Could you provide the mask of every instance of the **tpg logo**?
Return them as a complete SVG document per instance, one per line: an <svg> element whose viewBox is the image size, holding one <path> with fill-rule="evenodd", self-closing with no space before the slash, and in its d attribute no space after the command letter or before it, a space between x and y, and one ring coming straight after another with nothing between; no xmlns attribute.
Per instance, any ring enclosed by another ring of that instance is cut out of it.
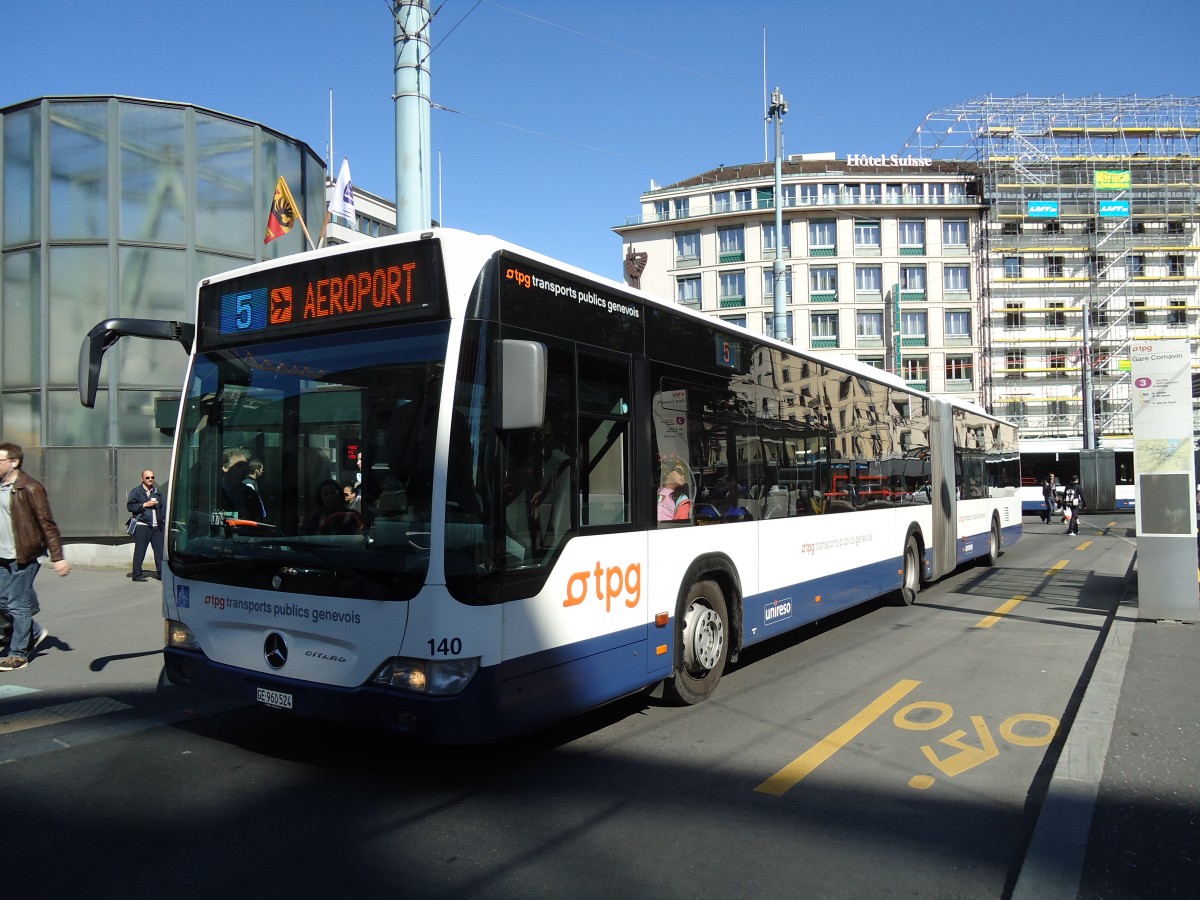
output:
<svg viewBox="0 0 1200 900"><path fill-rule="evenodd" d="M563 602L564 608L581 604L589 596L589 584L594 583L595 599L605 601L606 612L611 612L613 599L623 598L624 605L631 609L636 607L640 601L640 564L634 563L623 569L619 566L604 567L597 560L594 570L577 572L571 575L567 583L567 595Z"/></svg>
<svg viewBox="0 0 1200 900"><path fill-rule="evenodd" d="M505 274L506 279L515 281L522 287L527 288L531 288L531 276L527 273L515 268L508 268Z"/></svg>

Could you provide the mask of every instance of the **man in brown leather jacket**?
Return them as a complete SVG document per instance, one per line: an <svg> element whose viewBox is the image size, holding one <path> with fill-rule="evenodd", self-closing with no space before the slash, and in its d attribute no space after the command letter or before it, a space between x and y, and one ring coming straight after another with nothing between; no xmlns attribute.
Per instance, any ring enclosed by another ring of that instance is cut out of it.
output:
<svg viewBox="0 0 1200 900"><path fill-rule="evenodd" d="M33 582L40 567L39 558L48 551L58 575L66 576L71 569L63 556L60 534L53 518L44 486L21 470L24 450L16 444L4 441L0 446L0 612L13 623L8 655L0 660L0 671L10 671L27 666L29 649L44 639L46 631L39 628L31 640L35 599Z"/></svg>

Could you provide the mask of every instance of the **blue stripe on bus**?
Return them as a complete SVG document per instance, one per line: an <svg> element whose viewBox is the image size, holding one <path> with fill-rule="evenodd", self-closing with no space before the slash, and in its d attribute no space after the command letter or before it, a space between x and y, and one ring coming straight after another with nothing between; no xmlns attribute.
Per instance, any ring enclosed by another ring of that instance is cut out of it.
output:
<svg viewBox="0 0 1200 900"><path fill-rule="evenodd" d="M743 605L744 630L743 645L748 646L810 623L899 588L901 583L902 557L898 556L850 570L812 579L744 598Z"/></svg>
<svg viewBox="0 0 1200 900"><path fill-rule="evenodd" d="M1010 547L1017 543L1023 536L1023 526L1020 522L1007 526L1002 526L1001 531L1001 549Z"/></svg>

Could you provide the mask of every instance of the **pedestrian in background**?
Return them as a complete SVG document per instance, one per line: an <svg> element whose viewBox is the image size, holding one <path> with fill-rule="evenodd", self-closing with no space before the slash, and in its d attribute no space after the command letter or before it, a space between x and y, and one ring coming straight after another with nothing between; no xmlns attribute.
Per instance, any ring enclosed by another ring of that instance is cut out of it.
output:
<svg viewBox="0 0 1200 900"><path fill-rule="evenodd" d="M1067 534L1079 534L1079 516L1085 507L1079 476L1075 475L1072 479L1071 483L1064 489L1063 500L1064 516L1069 510L1070 514L1067 518Z"/></svg>
<svg viewBox="0 0 1200 900"><path fill-rule="evenodd" d="M66 576L71 570L63 555L61 537L50 508L45 488L22 470L23 449L10 441L0 444L0 612L13 624L7 655L0 659L0 671L12 671L26 666L30 654L49 634L32 617L39 611L33 584L40 567L39 557L48 552L58 575Z"/></svg>
<svg viewBox="0 0 1200 900"><path fill-rule="evenodd" d="M1057 502L1056 494L1057 486L1056 477L1052 472L1042 481L1042 490L1044 501L1044 511L1042 517L1042 521L1047 524L1051 522Z"/></svg>
<svg viewBox="0 0 1200 900"><path fill-rule="evenodd" d="M163 529L165 508L162 497L155 484L155 473L150 470L144 470L140 484L129 492L127 499L127 508L134 522L133 536L135 540L132 573L134 582L148 581L143 572L143 563L148 545L152 548L156 569L155 577L162 581Z"/></svg>

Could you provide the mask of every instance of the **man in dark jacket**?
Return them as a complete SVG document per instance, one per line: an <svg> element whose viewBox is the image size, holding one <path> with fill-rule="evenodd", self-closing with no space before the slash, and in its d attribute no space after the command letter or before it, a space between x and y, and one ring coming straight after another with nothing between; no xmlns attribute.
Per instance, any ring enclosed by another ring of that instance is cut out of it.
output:
<svg viewBox="0 0 1200 900"><path fill-rule="evenodd" d="M147 546L152 547L156 570L156 578L161 581L164 525L164 506L163 499L155 484L156 476L152 470L143 470L141 483L130 491L127 498L127 508L135 525L133 533L135 544L132 571L133 580L137 582L147 581L142 568Z"/></svg>
<svg viewBox="0 0 1200 900"><path fill-rule="evenodd" d="M1056 476L1052 472L1042 483L1042 490L1044 501L1044 508L1041 518L1044 523L1049 524L1056 508L1057 500L1056 496L1057 488Z"/></svg>
<svg viewBox="0 0 1200 900"><path fill-rule="evenodd" d="M26 666L31 645L35 647L47 635L43 628L32 634L35 597L33 582L40 567L39 558L48 551L57 575L66 576L71 569L63 556L61 538L52 514L44 486L21 470L24 450L16 444L4 441L0 446L0 612L13 623L8 655L0 660L0 671L11 671Z"/></svg>

